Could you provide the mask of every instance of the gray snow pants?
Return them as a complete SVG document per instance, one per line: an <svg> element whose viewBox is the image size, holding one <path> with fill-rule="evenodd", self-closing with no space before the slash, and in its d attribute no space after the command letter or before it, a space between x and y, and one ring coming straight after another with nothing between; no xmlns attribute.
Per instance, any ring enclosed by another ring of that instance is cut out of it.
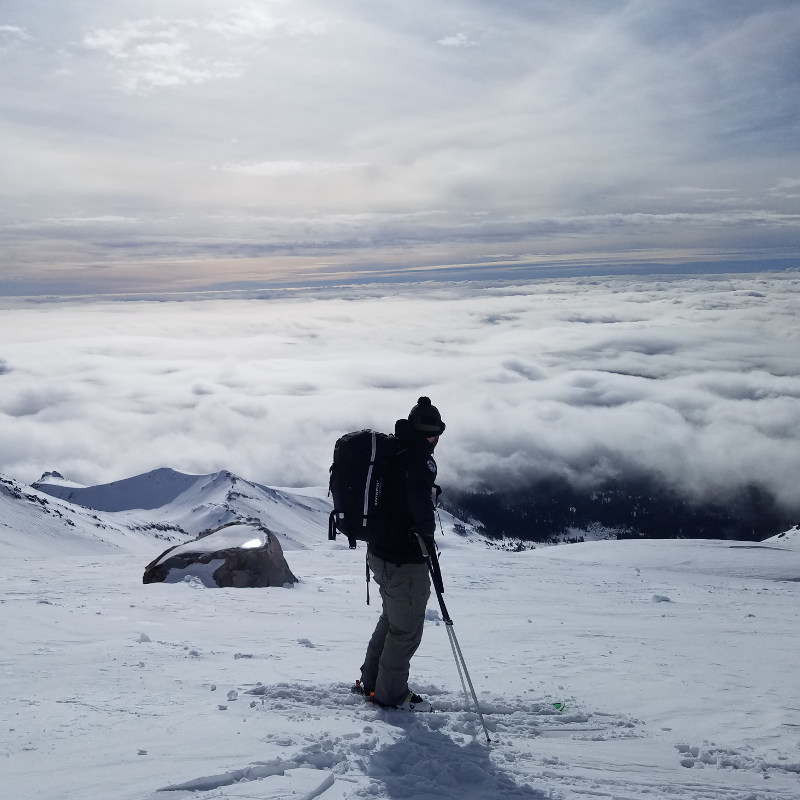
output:
<svg viewBox="0 0 800 800"><path fill-rule="evenodd" d="M374 687L375 700L386 705L398 705L404 702L409 693L408 681L410 661L420 644L422 638L426 608L431 589L428 567L425 563L396 565L369 553L367 558L370 570L379 586L382 600L382 612L368 645L364 663L361 668L362 683L368 690Z"/></svg>

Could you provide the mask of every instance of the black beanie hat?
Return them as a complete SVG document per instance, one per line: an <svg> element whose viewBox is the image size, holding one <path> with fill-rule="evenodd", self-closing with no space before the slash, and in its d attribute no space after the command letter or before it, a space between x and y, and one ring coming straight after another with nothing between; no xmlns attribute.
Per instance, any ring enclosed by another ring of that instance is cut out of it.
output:
<svg viewBox="0 0 800 800"><path fill-rule="evenodd" d="M437 408L432 405L430 398L423 396L418 399L417 403L412 409L408 417L409 422L413 425L416 430L427 437L437 436L443 433L446 427Z"/></svg>

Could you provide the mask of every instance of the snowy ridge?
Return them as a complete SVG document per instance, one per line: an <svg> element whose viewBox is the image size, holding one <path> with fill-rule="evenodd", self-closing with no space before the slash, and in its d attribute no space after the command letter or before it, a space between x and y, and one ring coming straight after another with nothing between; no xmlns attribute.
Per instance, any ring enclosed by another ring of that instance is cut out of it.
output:
<svg viewBox="0 0 800 800"><path fill-rule="evenodd" d="M188 475L165 467L134 477L96 486L82 487L60 482L36 482L33 487L39 491L100 514L102 518L121 526L168 525L192 538L201 533L235 521L259 521L277 534L284 550L301 549L316 545L326 529L330 505L321 490L304 494L274 489L245 480L225 471L207 475Z"/></svg>
<svg viewBox="0 0 800 800"><path fill-rule="evenodd" d="M48 552L75 553L102 550L155 555L167 545L183 542L209 530L234 522L261 522L277 535L285 551L314 547L327 538L327 521L331 506L323 489L295 490L278 490L244 480L225 471L208 475L190 475L164 468L126 479L96 486L82 486L64 479L57 473L48 473L31 486L25 486L11 478L0 474L0 544L19 553Z"/></svg>
<svg viewBox="0 0 800 800"><path fill-rule="evenodd" d="M246 480L227 471L204 475L189 475L165 467L140 475L101 485L81 487L61 479L40 481L33 484L35 492L58 498L73 507L93 511L96 517L119 529L167 528L188 539L235 521L258 521L277 535L285 552L316 547L326 538L331 503L324 488L292 489L272 488ZM457 520L441 510L442 523L446 529L452 529ZM461 523L467 535L474 535Z"/></svg>
<svg viewBox="0 0 800 800"><path fill-rule="evenodd" d="M800 549L800 526L794 526L793 528L768 539L763 543L766 544L772 543Z"/></svg>
<svg viewBox="0 0 800 800"><path fill-rule="evenodd" d="M99 511L117 512L135 509L151 510L173 503L202 479L209 476L197 476L184 474L168 468L162 468L134 477L96 486L77 486L64 481L52 481L52 473L45 474L51 478L46 481L34 483L34 487L72 503Z"/></svg>
<svg viewBox="0 0 800 800"><path fill-rule="evenodd" d="M169 523L157 523L134 518L118 519L61 500L48 492L26 486L0 473L0 544L5 552L23 556L46 553L59 554L134 551L160 546L157 542L171 542L186 535Z"/></svg>

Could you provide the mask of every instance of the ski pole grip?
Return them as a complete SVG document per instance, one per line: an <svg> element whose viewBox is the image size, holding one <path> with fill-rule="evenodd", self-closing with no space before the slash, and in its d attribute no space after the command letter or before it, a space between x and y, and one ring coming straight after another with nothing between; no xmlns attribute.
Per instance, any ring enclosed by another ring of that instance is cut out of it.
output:
<svg viewBox="0 0 800 800"><path fill-rule="evenodd" d="M443 579L437 557L435 552L429 552L423 539L420 534L416 533L418 539L422 554L428 565L434 587L439 595L444 593Z"/></svg>
<svg viewBox="0 0 800 800"><path fill-rule="evenodd" d="M429 564L433 582L436 589L440 595L444 593L444 589L443 580L438 560L438 559L434 553L429 556Z"/></svg>
<svg viewBox="0 0 800 800"><path fill-rule="evenodd" d="M337 533L336 526L336 511L332 510L329 516L328 531L328 539L331 541L335 541Z"/></svg>

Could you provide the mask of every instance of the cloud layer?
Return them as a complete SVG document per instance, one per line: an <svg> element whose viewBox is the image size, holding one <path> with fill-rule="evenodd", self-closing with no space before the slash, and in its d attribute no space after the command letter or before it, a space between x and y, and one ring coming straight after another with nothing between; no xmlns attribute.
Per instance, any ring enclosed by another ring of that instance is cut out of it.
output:
<svg viewBox="0 0 800 800"><path fill-rule="evenodd" d="M89 4L66 0L45 15L37 5L13 0L0 11L0 96L4 110L0 141L0 293L40 293L53 286L79 292L207 285L220 270L257 281L312 268L480 263L500 253L511 262L528 263L546 256L598 257L614 263L622 253L646 251L655 259L797 259L800 221L798 140L800 17L795 0L753 3L632 0L617 3L505 2L489 4L466 0L404 3L281 1L223 6L209 0Z"/></svg>
<svg viewBox="0 0 800 800"><path fill-rule="evenodd" d="M50 468L85 484L117 479L162 466L200 474L226 468L253 480L277 486L326 484L333 443L342 432L367 427L390 431L396 418L405 416L420 394L430 395L448 424L438 452L442 482L463 488L517 486L535 477L560 476L587 489L614 478L648 475L690 497L720 497L752 482L766 487L790 508L798 508L797 479L800 471L800 336L795 322L800 280L792 274L709 278L566 280L493 287L475 284L379 287L311 295L273 293L248 299L174 302L6 304L0 318L0 471L30 482Z"/></svg>

